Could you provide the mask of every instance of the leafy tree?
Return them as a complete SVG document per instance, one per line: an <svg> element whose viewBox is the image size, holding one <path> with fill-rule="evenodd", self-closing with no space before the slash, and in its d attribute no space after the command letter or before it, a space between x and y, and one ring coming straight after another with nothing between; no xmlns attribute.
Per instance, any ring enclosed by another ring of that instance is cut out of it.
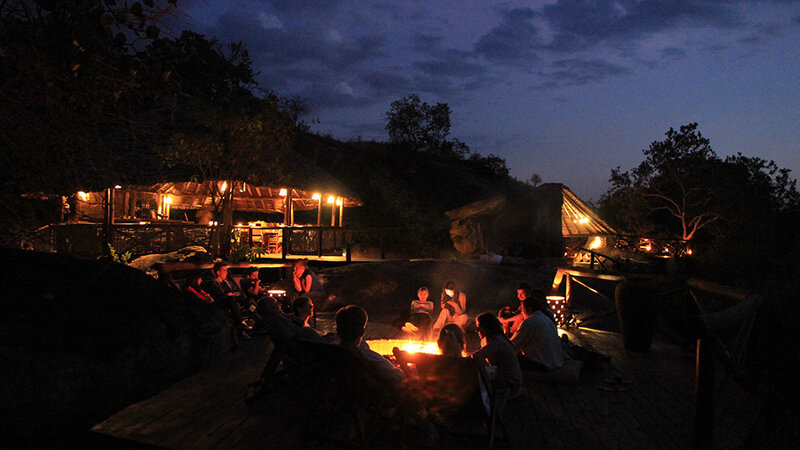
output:
<svg viewBox="0 0 800 450"><path fill-rule="evenodd" d="M153 74L152 65L145 63L150 58L142 49L159 34L158 21L174 7L175 0L135 2L129 5L125 2L78 0L51 1L41 0L0 1L0 112L0 144L4 149L0 167L3 188L18 192L37 190L53 193L66 193L81 189L106 187L123 182L145 160L140 153L149 142L153 113L161 93L170 88L162 79L162 74ZM160 83L150 83L155 77Z"/></svg>
<svg viewBox="0 0 800 450"><path fill-rule="evenodd" d="M270 94L256 96L253 92L256 87L251 59L243 44L229 44L226 53L216 40L210 40L196 33L184 32L178 40L160 40L153 47L153 52L160 55L159 60L168 61L183 94L175 109L170 141L162 149L162 158L168 166L188 167L198 180L213 181L212 201L218 217L222 216L222 226L215 238L215 246L222 244L221 253L227 253L227 235L232 226L233 200L239 187L236 182L270 183L280 176L279 160L289 149L296 131L298 103Z"/></svg>
<svg viewBox="0 0 800 450"><path fill-rule="evenodd" d="M665 140L653 142L648 149L643 150L646 159L632 170L623 172L618 167L611 172L612 187L601 199L601 209L614 223L631 232L642 235L653 233L676 234L685 241L693 240L702 232L720 239L737 234L746 229L763 229L761 222L775 220L776 215L796 209L799 202L795 179L790 179L789 169L781 169L772 161L738 155L720 159L712 149L709 141L698 132L696 123L680 126L680 131L668 130Z"/></svg>
<svg viewBox="0 0 800 450"><path fill-rule="evenodd" d="M445 103L437 103L433 105L423 102L417 94L412 93L402 99L392 102L390 109L386 114L387 123L385 128L389 133L391 143L406 145L415 150L421 150L444 154L453 154L462 158L469 153L469 148L462 142L456 139L449 141L448 137L451 125L450 116L451 111L449 105Z"/></svg>
<svg viewBox="0 0 800 450"><path fill-rule="evenodd" d="M65 194L80 190L98 189L155 176L158 167L151 151L153 141L159 138L157 125L174 86L146 52L147 45L159 35L159 19L173 10L176 0L134 2L87 0L9 0L0 2L0 146L0 224L4 231L2 238L6 244L13 243L29 230L53 220L47 210L58 210L58 205L38 205L20 200L20 194L30 193Z"/></svg>
<svg viewBox="0 0 800 450"><path fill-rule="evenodd" d="M717 165L721 162L710 146L710 142L697 131L697 123L680 126L680 132L670 128L664 141L656 141L643 151L645 159L637 168L624 172L618 167L612 170L610 181L613 185L602 200L606 207L612 206L618 208L617 219L627 230L642 232L666 231L678 228L680 238L686 241L691 240L697 232L723 218L719 209L719 192L714 188L710 177Z"/></svg>
<svg viewBox="0 0 800 450"><path fill-rule="evenodd" d="M538 186L542 181L542 180L541 176L537 173L533 173L535 174L532 174L528 181L534 188Z"/></svg>

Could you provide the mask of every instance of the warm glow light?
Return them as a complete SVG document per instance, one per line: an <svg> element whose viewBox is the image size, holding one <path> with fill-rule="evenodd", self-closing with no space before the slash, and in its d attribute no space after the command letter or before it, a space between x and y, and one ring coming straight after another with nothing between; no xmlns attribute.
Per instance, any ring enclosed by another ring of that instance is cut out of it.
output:
<svg viewBox="0 0 800 450"><path fill-rule="evenodd" d="M167 196L164 200L165 204L172 204L173 202L173 198L171 196Z"/></svg>
<svg viewBox="0 0 800 450"><path fill-rule="evenodd" d="M142 225L146 225L147 223L148 222L140 221L139 224Z"/></svg>
<svg viewBox="0 0 800 450"><path fill-rule="evenodd" d="M599 248L602 246L602 241L601 237L597 236L596 236L589 245L589 249L592 250Z"/></svg>
<svg viewBox="0 0 800 450"><path fill-rule="evenodd" d="M580 219L579 222L580 223L584 224L589 222L590 219L588 217L584 217Z"/></svg>
<svg viewBox="0 0 800 450"><path fill-rule="evenodd" d="M312 200L320 200L321 198L321 194L319 193L314 193L312 196Z"/></svg>
<svg viewBox="0 0 800 450"><path fill-rule="evenodd" d="M381 355L393 355L392 351L395 346L402 350L413 353L441 354L436 342L419 341L395 339L379 339L377 340L368 340L366 341L370 348L372 350Z"/></svg>
<svg viewBox="0 0 800 450"><path fill-rule="evenodd" d="M337 198L336 200L336 204L337 206L341 206L343 201L343 199L341 198Z"/></svg>
<svg viewBox="0 0 800 450"><path fill-rule="evenodd" d="M123 187L120 185L115 185L114 188L116 189L120 189Z"/></svg>
<svg viewBox="0 0 800 450"><path fill-rule="evenodd" d="M226 191L228 186L226 181L223 181L223 182L220 188L220 192L224 193Z"/></svg>
<svg viewBox="0 0 800 450"><path fill-rule="evenodd" d="M281 188L279 192L279 196L284 197L286 197L288 193L286 188Z"/></svg>
<svg viewBox="0 0 800 450"><path fill-rule="evenodd" d="M563 326L566 322L567 318L566 301L565 297L561 296L546 296L547 304L554 313L557 326Z"/></svg>
<svg viewBox="0 0 800 450"><path fill-rule="evenodd" d="M688 248L686 250L686 254L688 255L692 255L693 253L692 249Z"/></svg>
<svg viewBox="0 0 800 450"><path fill-rule="evenodd" d="M86 201L88 197L88 195L86 192L82 191L78 191L78 193L77 193L79 197L82 201Z"/></svg>
<svg viewBox="0 0 800 450"><path fill-rule="evenodd" d="M241 223L237 223L236 227L243 227L243 224Z"/></svg>
<svg viewBox="0 0 800 450"><path fill-rule="evenodd" d="M275 289L271 289L267 291L270 296L284 296L286 295L286 291L284 290Z"/></svg>
<svg viewBox="0 0 800 450"><path fill-rule="evenodd" d="M335 200L334 196L329 196L327 199L327 203L329 204L333 204L335 201Z"/></svg>

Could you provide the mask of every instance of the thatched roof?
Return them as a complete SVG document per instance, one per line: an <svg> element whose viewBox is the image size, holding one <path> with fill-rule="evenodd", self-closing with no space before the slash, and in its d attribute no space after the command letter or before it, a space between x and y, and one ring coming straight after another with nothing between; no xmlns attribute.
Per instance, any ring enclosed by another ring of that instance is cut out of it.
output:
<svg viewBox="0 0 800 450"><path fill-rule="evenodd" d="M562 235L565 237L579 237L595 235L603 235L616 234L616 231L605 222L587 205L582 201L566 186L562 185L562 195L563 199L562 208Z"/></svg>

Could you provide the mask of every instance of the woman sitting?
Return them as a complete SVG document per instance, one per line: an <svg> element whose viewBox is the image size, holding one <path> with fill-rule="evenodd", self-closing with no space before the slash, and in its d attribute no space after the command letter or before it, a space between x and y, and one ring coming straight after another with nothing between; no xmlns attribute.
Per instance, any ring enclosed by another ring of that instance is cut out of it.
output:
<svg viewBox="0 0 800 450"><path fill-rule="evenodd" d="M465 335L463 330L458 324L448 324L443 327L439 335L437 343L442 355L460 357L464 356L466 344Z"/></svg>
<svg viewBox="0 0 800 450"><path fill-rule="evenodd" d="M403 331L410 334L416 334L422 340L429 340L432 319L431 315L434 309L433 302L428 301L429 293L428 288L423 286L418 289L417 298L411 301L409 318L402 327Z"/></svg>
<svg viewBox="0 0 800 450"><path fill-rule="evenodd" d="M444 326L450 323L456 324L462 327L467 323L469 317L465 314L466 306L466 295L458 291L453 281L448 281L445 285L440 298L440 304L442 309L433 327L434 335L437 335Z"/></svg>
<svg viewBox="0 0 800 450"><path fill-rule="evenodd" d="M502 325L496 316L490 313L483 313L475 320L481 341L482 347L471 355L474 359L481 363L488 363L490 367L487 374L495 387L499 389L506 389L514 392L522 385L522 373L515 349L504 334Z"/></svg>
<svg viewBox="0 0 800 450"><path fill-rule="evenodd" d="M203 281L201 275L198 274L190 276L185 292L189 298L197 299L209 303L214 303L213 297L202 288Z"/></svg>

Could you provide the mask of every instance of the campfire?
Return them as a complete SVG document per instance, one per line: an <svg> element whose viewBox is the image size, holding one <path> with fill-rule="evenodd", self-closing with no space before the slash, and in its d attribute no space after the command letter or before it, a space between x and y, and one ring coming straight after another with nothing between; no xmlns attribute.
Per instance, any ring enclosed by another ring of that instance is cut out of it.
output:
<svg viewBox="0 0 800 450"><path fill-rule="evenodd" d="M440 351L436 342L417 341L413 340L391 339L377 339L375 340L368 340L366 341L371 349L377 353L383 355L392 355L393 348L396 347L410 353L417 353L440 354Z"/></svg>

